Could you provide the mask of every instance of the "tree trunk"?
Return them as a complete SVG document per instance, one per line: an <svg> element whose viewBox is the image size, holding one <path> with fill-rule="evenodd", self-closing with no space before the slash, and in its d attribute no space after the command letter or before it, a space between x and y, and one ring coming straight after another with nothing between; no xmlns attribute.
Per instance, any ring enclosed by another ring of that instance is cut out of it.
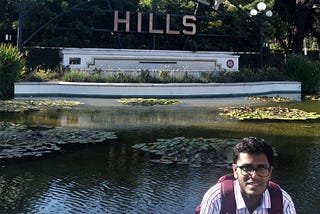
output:
<svg viewBox="0 0 320 214"><path fill-rule="evenodd" d="M299 54L300 54L303 48L303 41L305 36L306 28L306 24L310 9L307 4L308 4L308 0L297 0L296 2L296 6L294 20L295 27L294 29L293 38L292 49L294 53Z"/></svg>
<svg viewBox="0 0 320 214"><path fill-rule="evenodd" d="M307 31L307 23L309 16L309 14L313 4L313 0L276 0L276 6L278 6L278 10L287 23L291 26L292 26L292 31L288 33L288 40L289 48L295 53L300 54L302 51L303 45L303 41Z"/></svg>

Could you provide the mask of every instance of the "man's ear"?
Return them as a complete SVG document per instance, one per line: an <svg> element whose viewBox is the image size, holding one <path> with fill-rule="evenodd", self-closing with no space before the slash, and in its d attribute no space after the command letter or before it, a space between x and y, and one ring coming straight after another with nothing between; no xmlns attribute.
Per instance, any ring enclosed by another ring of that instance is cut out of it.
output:
<svg viewBox="0 0 320 214"><path fill-rule="evenodd" d="M233 174L235 179L237 179L238 178L237 173L237 168L235 164L232 164Z"/></svg>
<svg viewBox="0 0 320 214"><path fill-rule="evenodd" d="M270 175L269 176L271 180L272 177L273 167L271 167Z"/></svg>

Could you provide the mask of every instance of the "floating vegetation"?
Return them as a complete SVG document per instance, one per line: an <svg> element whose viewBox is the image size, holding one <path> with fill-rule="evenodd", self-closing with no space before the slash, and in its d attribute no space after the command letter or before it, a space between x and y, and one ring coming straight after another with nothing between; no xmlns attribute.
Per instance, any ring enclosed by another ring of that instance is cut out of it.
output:
<svg viewBox="0 0 320 214"><path fill-rule="evenodd" d="M121 98L117 101L119 102L126 105L130 105L134 106L139 105L145 106L162 105L178 104L182 102L180 100L166 99L146 98L148 99L142 98Z"/></svg>
<svg viewBox="0 0 320 214"><path fill-rule="evenodd" d="M307 112L297 109L292 109L281 107L264 107L256 108L245 106L243 107L227 107L222 109L223 113L220 114L226 116L227 116L233 119L242 120L282 120L291 121L308 120L312 120L319 119L320 115L315 112Z"/></svg>
<svg viewBox="0 0 320 214"><path fill-rule="evenodd" d="M285 97L281 97L278 95L276 96L271 96L273 97L267 96L251 96L247 97L247 99L252 100L262 101L271 102L290 102L295 100L292 98Z"/></svg>
<svg viewBox="0 0 320 214"><path fill-rule="evenodd" d="M316 101L320 101L320 95L308 95L304 97L304 99L309 100Z"/></svg>
<svg viewBox="0 0 320 214"><path fill-rule="evenodd" d="M35 156L42 156L56 151L60 151L62 146L68 144L77 144L98 143L117 138L114 132L109 132L101 130L87 130L77 129L55 128L39 124L35 126L28 126L20 124L4 122L0 122L0 159L5 159Z"/></svg>
<svg viewBox="0 0 320 214"><path fill-rule="evenodd" d="M170 139L157 139L157 141L152 143L147 143L137 144L132 147L154 155L149 161L154 163L173 164L184 164L189 165L195 167L199 167L203 164L214 164L218 166L229 166L232 162L232 149L236 143L237 143L241 140L231 139L225 139L211 138L207 139L201 138L196 138L191 139L182 137L178 137Z"/></svg>
<svg viewBox="0 0 320 214"><path fill-rule="evenodd" d="M0 111L5 112L16 112L35 111L53 109L71 109L77 107L78 107L83 103L81 103L77 101L55 100L44 99L42 100L0 100Z"/></svg>

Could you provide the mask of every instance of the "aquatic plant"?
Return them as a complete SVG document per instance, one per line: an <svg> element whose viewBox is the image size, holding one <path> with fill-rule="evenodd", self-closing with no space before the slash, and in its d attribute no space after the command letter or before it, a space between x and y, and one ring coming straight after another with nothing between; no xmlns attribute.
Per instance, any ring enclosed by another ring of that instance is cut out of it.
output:
<svg viewBox="0 0 320 214"><path fill-rule="evenodd" d="M228 107L222 108L220 109L224 112L219 114L225 116L226 116L232 119L243 120L282 120L291 121L308 120L312 120L319 119L320 115L315 112L306 112L302 110L296 109L292 109L281 107L263 107L257 108L245 106L243 107Z"/></svg>
<svg viewBox="0 0 320 214"><path fill-rule="evenodd" d="M201 138L193 138L178 137L170 139L157 139L157 141L152 143L143 143L134 145L133 148L141 150L147 153L154 154L150 158L150 162L154 163L173 164L184 164L189 165L194 167L198 167L204 164L214 164L218 166L229 166L232 162L232 149L239 140L235 139Z"/></svg>
<svg viewBox="0 0 320 214"><path fill-rule="evenodd" d="M70 144L77 144L100 143L104 142L108 140L117 139L117 137L114 132L110 132L103 130L88 130L80 129L60 128L56 128L39 124L31 126L27 126L23 124L4 122L0 122L0 159L6 159L26 157L37 157L41 156L62 150L63 145Z"/></svg>
<svg viewBox="0 0 320 214"><path fill-rule="evenodd" d="M304 99L314 101L320 101L320 95L308 95L304 96Z"/></svg>
<svg viewBox="0 0 320 214"><path fill-rule="evenodd" d="M56 109L69 109L77 107L81 107L82 103L77 101L57 100L42 99L40 100L0 100L0 112L15 112L36 111L41 110Z"/></svg>
<svg viewBox="0 0 320 214"><path fill-rule="evenodd" d="M178 104L182 102L180 100L166 99L146 98L122 98L117 101L123 104L135 106L136 105L150 106L157 105L163 105Z"/></svg>
<svg viewBox="0 0 320 214"><path fill-rule="evenodd" d="M262 101L271 102L290 102L295 100L293 98L285 97L281 97L278 95L276 96L271 96L273 97L267 96L251 96L247 97L247 99L252 100Z"/></svg>

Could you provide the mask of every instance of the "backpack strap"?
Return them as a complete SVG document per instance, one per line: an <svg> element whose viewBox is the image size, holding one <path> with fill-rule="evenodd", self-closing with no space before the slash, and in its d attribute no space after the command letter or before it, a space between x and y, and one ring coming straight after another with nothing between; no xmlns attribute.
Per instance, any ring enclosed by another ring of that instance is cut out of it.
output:
<svg viewBox="0 0 320 214"><path fill-rule="evenodd" d="M229 173L219 178L220 179L216 182L219 183L221 183L221 209L220 213L223 214L234 214L236 211L236 204L234 194L234 183L235 179L233 173ZM201 206L201 204L200 204L196 207L195 212L195 214L200 214Z"/></svg>
<svg viewBox="0 0 320 214"><path fill-rule="evenodd" d="M270 181L268 186L268 190L270 194L271 206L272 207L268 209L268 212L271 214L283 214L283 201L282 192L280 188L280 186L275 183Z"/></svg>
<svg viewBox="0 0 320 214"><path fill-rule="evenodd" d="M234 190L234 184L235 180L232 173L221 177L218 181L218 183L221 183L221 209L220 214L232 214L236 213L236 204ZM270 181L268 185L268 189L270 196L271 206L272 207L268 209L268 214L283 214L283 199L282 192L280 186L275 183L271 181ZM195 211L195 214L199 214L201 208L199 203Z"/></svg>
<svg viewBox="0 0 320 214"><path fill-rule="evenodd" d="M234 190L234 185L235 179L229 180L226 179L221 182L221 207L220 214L235 214L236 212L236 204Z"/></svg>
<svg viewBox="0 0 320 214"><path fill-rule="evenodd" d="M229 173L225 175L220 177L217 182L218 183L220 183L226 180L235 180L234 175L233 173Z"/></svg>
<svg viewBox="0 0 320 214"><path fill-rule="evenodd" d="M223 179L221 182L221 196L222 200L221 205L221 209L220 214L232 214L236 213L236 204L234 190L234 180ZM268 189L270 196L271 206L272 207L268 209L268 214L283 214L283 203L282 192L279 186L273 182L270 181L268 185Z"/></svg>

